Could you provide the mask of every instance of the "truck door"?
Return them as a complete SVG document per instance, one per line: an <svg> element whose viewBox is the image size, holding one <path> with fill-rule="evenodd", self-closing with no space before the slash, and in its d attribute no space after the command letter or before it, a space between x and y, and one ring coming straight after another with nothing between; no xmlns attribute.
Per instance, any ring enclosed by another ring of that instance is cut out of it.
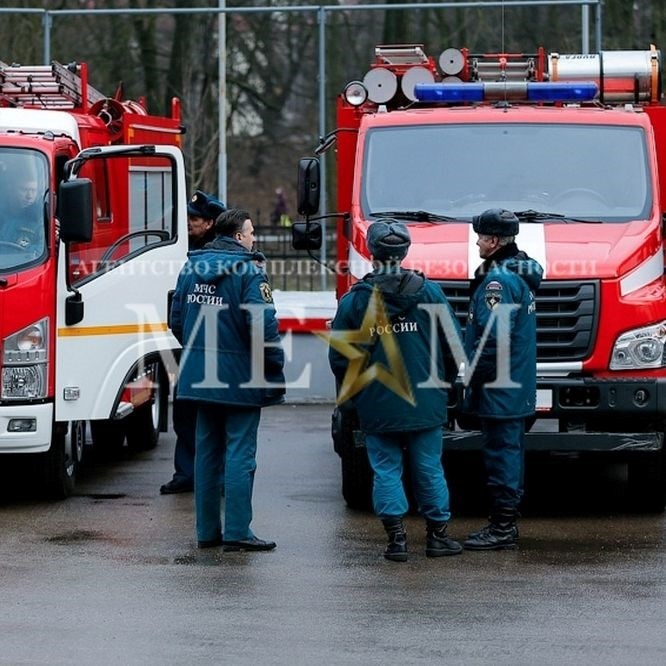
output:
<svg viewBox="0 0 666 666"><path fill-rule="evenodd" d="M186 203L183 159L178 147L160 146L152 150L137 151L136 147L98 148L82 152L73 177L92 180L93 233L90 242L61 243L57 292L56 369L56 420L61 421L108 419L116 416L123 389L142 363L160 356L168 360L178 344L167 326L167 300L187 253ZM77 301L76 316L72 317L72 301Z"/></svg>

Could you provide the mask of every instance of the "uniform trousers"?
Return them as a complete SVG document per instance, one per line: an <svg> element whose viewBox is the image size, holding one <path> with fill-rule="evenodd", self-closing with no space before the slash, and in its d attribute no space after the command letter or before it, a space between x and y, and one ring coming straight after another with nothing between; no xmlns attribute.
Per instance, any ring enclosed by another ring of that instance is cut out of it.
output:
<svg viewBox="0 0 666 666"><path fill-rule="evenodd" d="M173 402L172 414L173 428L176 435L176 442L174 454L174 465L175 471L172 480L193 485L194 477L195 439L196 434L197 402L175 398Z"/></svg>
<svg viewBox="0 0 666 666"><path fill-rule="evenodd" d="M257 434L262 408L208 403L199 403L196 430L195 475L195 507L197 540L202 541L214 541L222 536L221 505L222 478L224 478L225 501L224 516L224 541L236 541L255 537L250 528L252 517L252 496L256 462Z"/></svg>
<svg viewBox="0 0 666 666"><path fill-rule="evenodd" d="M446 522L450 519L449 493L442 465L443 437L442 426L430 430L374 434L367 433L365 437L367 451L370 463L374 473L373 492L373 504L376 515L381 519L401 517L408 512L408 501L403 484L403 452L408 458L413 490L419 511L424 518L433 522Z"/></svg>
<svg viewBox="0 0 666 666"><path fill-rule="evenodd" d="M525 419L502 419L482 418L482 430L483 454L487 477L487 485L492 505L493 512L501 512L513 514L517 513L519 504L523 494L525 438Z"/></svg>

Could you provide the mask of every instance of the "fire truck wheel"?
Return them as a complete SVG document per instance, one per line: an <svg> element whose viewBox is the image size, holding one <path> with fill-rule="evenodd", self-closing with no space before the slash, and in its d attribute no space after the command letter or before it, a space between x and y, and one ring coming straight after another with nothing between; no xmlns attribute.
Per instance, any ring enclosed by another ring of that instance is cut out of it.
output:
<svg viewBox="0 0 666 666"><path fill-rule="evenodd" d="M101 459L117 457L121 455L125 441L125 434L122 422L108 419L110 420L96 420L90 422L92 440L93 442L93 453L95 457Z"/></svg>
<svg viewBox="0 0 666 666"><path fill-rule="evenodd" d="M360 510L368 510L372 507L371 495L373 474L368 461L366 449L350 446L343 449L341 458L342 480L342 493L348 508Z"/></svg>
<svg viewBox="0 0 666 666"><path fill-rule="evenodd" d="M39 464L44 491L47 496L54 499L63 499L71 495L74 491L78 468L82 460L85 440L85 421L76 421L69 424L59 423L54 424L52 443L49 451L40 455Z"/></svg>
<svg viewBox="0 0 666 666"><path fill-rule="evenodd" d="M637 453L635 459L628 463L628 474L627 478L630 507L639 512L645 512L662 513L666 506L666 454L663 450L656 453Z"/></svg>
<svg viewBox="0 0 666 666"><path fill-rule="evenodd" d="M157 445L160 432L163 428L167 413L169 389L168 377L161 365L155 380L155 386L151 400L137 410L126 419L126 432L128 447L134 451L152 450Z"/></svg>
<svg viewBox="0 0 666 666"><path fill-rule="evenodd" d="M342 496L350 509L367 510L372 507L372 493L373 473L369 463L365 447L357 445L355 431L358 427L358 421L355 413L348 411L341 412L336 409L334 432L334 437L338 438L335 449L339 452L341 459L342 487Z"/></svg>

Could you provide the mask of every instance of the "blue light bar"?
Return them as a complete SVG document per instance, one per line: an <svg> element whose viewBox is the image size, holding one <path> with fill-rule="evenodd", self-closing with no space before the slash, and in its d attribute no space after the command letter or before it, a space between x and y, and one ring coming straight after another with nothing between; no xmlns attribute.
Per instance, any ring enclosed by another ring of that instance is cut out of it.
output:
<svg viewBox="0 0 666 666"><path fill-rule="evenodd" d="M421 102L440 103L456 103L506 100L512 102L523 100L534 102L583 102L593 100L599 92L596 83L589 81L579 82L517 82L505 83L499 82L443 83L416 84L414 91L416 99Z"/></svg>
<svg viewBox="0 0 666 666"><path fill-rule="evenodd" d="M483 83L441 83L437 84L416 84L414 89L416 100L426 102L447 102L451 103L472 102L481 102L484 98L484 90Z"/></svg>
<svg viewBox="0 0 666 666"><path fill-rule="evenodd" d="M583 81L581 82L543 82L527 83L527 100L537 102L580 102L593 100L598 95L598 89L596 83L589 81Z"/></svg>

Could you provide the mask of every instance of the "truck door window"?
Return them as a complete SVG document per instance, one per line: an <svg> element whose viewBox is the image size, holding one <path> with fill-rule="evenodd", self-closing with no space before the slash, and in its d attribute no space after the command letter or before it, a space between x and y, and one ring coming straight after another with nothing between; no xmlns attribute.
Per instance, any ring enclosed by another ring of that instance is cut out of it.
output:
<svg viewBox="0 0 666 666"><path fill-rule="evenodd" d="M49 178L48 165L45 156L35 150L0 148L0 271L11 271L34 264L46 256L46 242L48 187Z"/></svg>
<svg viewBox="0 0 666 666"><path fill-rule="evenodd" d="M163 168L136 167L130 171L130 226L133 231L144 230L153 230L170 231L172 223L171 216L173 208L173 201L171 185L171 171ZM136 236L130 243L133 249L140 247L156 240L157 236Z"/></svg>
<svg viewBox="0 0 666 666"><path fill-rule="evenodd" d="M173 239L175 235L176 222L174 218L173 191L173 167L167 158L155 156L138 158L110 157L104 160L92 159L85 163L79 173L79 177L92 178L94 186L94 217L93 240L88 243L74 243L70 245L68 255L68 267L70 284L77 285L113 268L150 249Z"/></svg>

